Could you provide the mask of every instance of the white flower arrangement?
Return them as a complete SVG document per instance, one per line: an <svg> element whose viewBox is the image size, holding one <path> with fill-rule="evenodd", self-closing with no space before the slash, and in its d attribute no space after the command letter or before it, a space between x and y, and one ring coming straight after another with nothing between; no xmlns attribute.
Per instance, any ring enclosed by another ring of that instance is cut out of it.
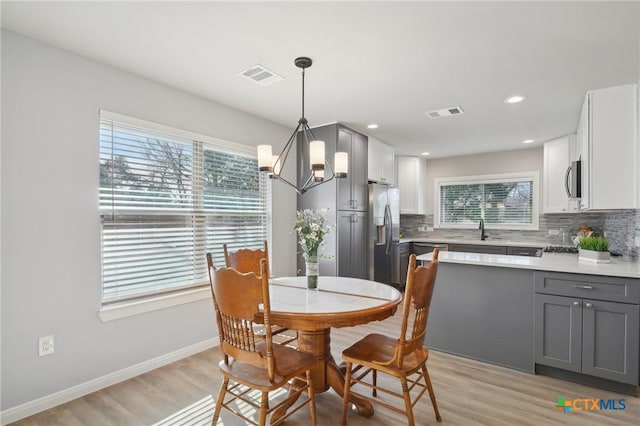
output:
<svg viewBox="0 0 640 426"><path fill-rule="evenodd" d="M329 233L331 228L326 225L326 219L322 211L307 209L303 210L297 210L295 226L294 226L299 238L299 243L302 249L304 258L307 262L311 257L318 257L318 250L323 244L324 236Z"/></svg>

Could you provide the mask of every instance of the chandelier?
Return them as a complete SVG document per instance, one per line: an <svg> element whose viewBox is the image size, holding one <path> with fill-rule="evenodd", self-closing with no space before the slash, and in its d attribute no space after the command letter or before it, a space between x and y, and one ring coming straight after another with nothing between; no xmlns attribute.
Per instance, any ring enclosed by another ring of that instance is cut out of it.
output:
<svg viewBox="0 0 640 426"><path fill-rule="evenodd" d="M348 170L348 154L344 152L335 152L334 169L325 158L325 142L316 139L310 127L304 113L305 75L305 69L312 65L312 60L307 57L297 57L294 62L296 66L302 69L302 113L297 126L279 155L273 155L271 145L257 145L258 163L260 171L269 173L269 177L279 180L295 189L299 194L303 194L310 189L335 178L346 178ZM308 171L298 182L303 182L301 187L283 178L282 172L291 149L300 133L303 144L308 144L309 157L310 161Z"/></svg>

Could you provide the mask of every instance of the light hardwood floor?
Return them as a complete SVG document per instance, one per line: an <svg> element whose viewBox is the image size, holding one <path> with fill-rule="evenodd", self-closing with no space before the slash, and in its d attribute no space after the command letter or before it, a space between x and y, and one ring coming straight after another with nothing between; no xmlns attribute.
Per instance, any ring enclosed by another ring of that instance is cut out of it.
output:
<svg viewBox="0 0 640 426"><path fill-rule="evenodd" d="M624 395L543 376L530 374L432 351L428 365L444 425L640 425L640 398ZM124 425L128 426L147 425L169 426L210 424L214 405L221 379L217 365L220 358L220 351L216 348L201 353L14 423L21 426L48 425L86 425L91 426ZM392 334L399 329L399 313L387 320L356 327L332 330L332 352L339 363L341 350L369 332L382 332ZM625 398L626 411L571 411L565 414L554 406L559 396L566 399L589 398ZM318 424L323 425L339 425L341 413L341 398L330 390L317 396ZM376 406L374 417L362 418L354 412L349 413L348 424L374 426L406 424L405 417ZM416 423L420 425L437 425L429 398L425 394L415 409ZM292 426L311 424L307 408L297 411L285 424ZM224 411L219 424L230 425L244 425L238 419Z"/></svg>

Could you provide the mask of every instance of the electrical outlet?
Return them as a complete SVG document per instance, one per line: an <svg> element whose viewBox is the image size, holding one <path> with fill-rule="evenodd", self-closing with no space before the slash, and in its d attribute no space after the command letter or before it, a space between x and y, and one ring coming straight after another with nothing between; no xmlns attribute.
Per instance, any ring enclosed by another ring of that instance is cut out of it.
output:
<svg viewBox="0 0 640 426"><path fill-rule="evenodd" d="M427 232L432 232L434 231L434 227L427 227Z"/></svg>
<svg viewBox="0 0 640 426"><path fill-rule="evenodd" d="M39 337L39 355L40 357L52 354L54 353L54 335L48 335L50 336Z"/></svg>
<svg viewBox="0 0 640 426"><path fill-rule="evenodd" d="M427 227L421 226L419 228L418 226L418 231L421 232L426 232L427 229L425 228Z"/></svg>
<svg viewBox="0 0 640 426"><path fill-rule="evenodd" d="M548 235L556 236L560 234L560 230L556 229L549 229L548 231Z"/></svg>

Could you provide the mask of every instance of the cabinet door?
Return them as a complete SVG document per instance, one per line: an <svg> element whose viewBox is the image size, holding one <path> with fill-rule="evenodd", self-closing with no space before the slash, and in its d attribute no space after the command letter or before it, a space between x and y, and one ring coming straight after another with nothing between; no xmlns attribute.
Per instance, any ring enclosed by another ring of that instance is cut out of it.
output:
<svg viewBox="0 0 640 426"><path fill-rule="evenodd" d="M396 184L400 191L400 214L424 214L423 187L426 181L425 172L426 167L424 158L418 157L396 156L397 168L397 177Z"/></svg>
<svg viewBox="0 0 640 426"><path fill-rule="evenodd" d="M368 168L367 172L368 176L368 180L374 182L384 182L383 169L382 171L383 144L375 138L369 137L368 140L368 158L367 160Z"/></svg>
<svg viewBox="0 0 640 426"><path fill-rule="evenodd" d="M355 210L362 211L366 211L368 207L367 153L367 137L355 132L350 157L351 169L353 172L351 181Z"/></svg>
<svg viewBox="0 0 640 426"><path fill-rule="evenodd" d="M506 248L506 255L527 256L534 257L538 256L541 251L542 253L542 248L528 247L516 247L510 246Z"/></svg>
<svg viewBox="0 0 640 426"><path fill-rule="evenodd" d="M381 161L382 175L384 182L393 185L395 180L395 151L393 147L381 143L381 150L382 156Z"/></svg>
<svg viewBox="0 0 640 426"><path fill-rule="evenodd" d="M351 277L355 278L366 279L368 278L367 256L366 256L368 244L367 239L368 217L366 212L358 212L354 214L354 222L351 223L351 257L350 261L351 267Z"/></svg>
<svg viewBox="0 0 640 426"><path fill-rule="evenodd" d="M358 210L363 211L368 208L367 169L367 139L362 135L344 128L340 128L338 132L338 151L347 152L349 156L349 169L346 178L338 179L338 195L337 199L338 205L338 210Z"/></svg>
<svg viewBox="0 0 640 426"><path fill-rule="evenodd" d="M389 146L374 138L368 137L367 149L368 155L368 168L367 173L369 181L393 185L394 181L394 160L395 156L393 147Z"/></svg>
<svg viewBox="0 0 640 426"><path fill-rule="evenodd" d="M448 248L450 252L451 251L462 252L477 253L490 254L494 254L507 255L507 248L504 246L480 245L462 244L449 244Z"/></svg>
<svg viewBox="0 0 640 426"><path fill-rule="evenodd" d="M570 164L569 157L569 136L544 143L543 186L543 213L567 213L569 210L569 197L566 190L566 176L567 170Z"/></svg>
<svg viewBox="0 0 640 426"><path fill-rule="evenodd" d="M637 185L636 169L637 161L637 133L636 129L637 113L636 107L637 99L636 85L627 85L592 91L590 95L590 119L591 117L589 163L590 209L637 209L636 195Z"/></svg>
<svg viewBox="0 0 640 426"><path fill-rule="evenodd" d="M338 217L338 251L337 255L338 259L338 276L367 279L367 261L366 257L367 247L367 240L366 236L367 228L367 212L358 212L340 211Z"/></svg>
<svg viewBox="0 0 640 426"><path fill-rule="evenodd" d="M639 306L619 303L583 299L583 340L582 373L630 384L638 385L639 343Z"/></svg>
<svg viewBox="0 0 640 426"><path fill-rule="evenodd" d="M338 266L338 276L347 277L351 277L351 230L354 214L353 212L345 211L338 211L338 250L336 254Z"/></svg>
<svg viewBox="0 0 640 426"><path fill-rule="evenodd" d="M582 299L540 294L535 294L534 303L534 362L540 364L577 372L581 372L582 332Z"/></svg>
<svg viewBox="0 0 640 426"><path fill-rule="evenodd" d="M354 176L353 163L353 154L352 149L354 134L346 129L340 128L338 131L338 138L337 151L347 152L349 156L349 169L346 178L339 179L337 180L338 194L337 196L338 210L354 210L354 201L352 193L352 181Z"/></svg>

